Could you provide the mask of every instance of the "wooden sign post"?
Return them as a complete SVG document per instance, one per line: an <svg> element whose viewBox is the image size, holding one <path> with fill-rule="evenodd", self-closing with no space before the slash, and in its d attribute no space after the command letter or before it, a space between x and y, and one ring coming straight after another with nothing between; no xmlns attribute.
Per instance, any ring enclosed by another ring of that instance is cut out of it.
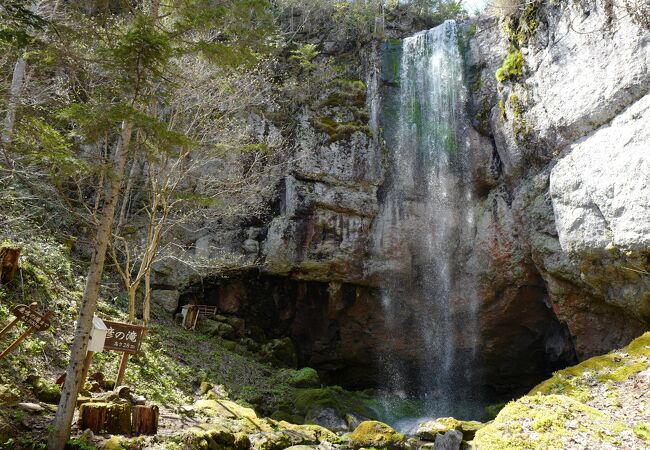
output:
<svg viewBox="0 0 650 450"><path fill-rule="evenodd" d="M0 354L0 359L2 359L10 353L31 334L37 331L46 331L51 325L49 319L54 313L52 311L48 311L43 315L42 315L36 311L37 304L33 302L30 306L22 305L17 305L12 311L15 316L15 319L0 331L0 338L6 334L20 321L27 323L30 327L24 332L6 349Z"/></svg>
<svg viewBox="0 0 650 450"><path fill-rule="evenodd" d="M138 353L140 349L144 335L145 327L140 325L136 325L118 322L104 321L107 328L106 338L104 342L104 349L108 350L119 351L123 353L121 360L117 378L115 384L116 387L120 386L123 380L126 367L129 358L131 354Z"/></svg>

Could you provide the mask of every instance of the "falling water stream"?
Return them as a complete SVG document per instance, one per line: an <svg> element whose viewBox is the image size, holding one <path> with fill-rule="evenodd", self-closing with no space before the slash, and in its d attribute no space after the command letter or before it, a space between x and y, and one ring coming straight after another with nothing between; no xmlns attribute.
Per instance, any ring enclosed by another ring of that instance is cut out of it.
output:
<svg viewBox="0 0 650 450"><path fill-rule="evenodd" d="M467 405L475 404L478 397L476 373L477 321L475 282L464 266L470 252L474 228L471 159L469 153L468 125L464 105L466 94L463 82L463 61L459 47L457 23L447 21L440 26L405 39L400 44L387 44L382 53L383 82L386 87L382 103L381 124L391 167L388 174L382 207L375 231L375 249L387 260L382 291L382 300L390 341L381 363L384 371L384 390L404 397L415 395L423 401L425 417L439 417L448 415L473 416ZM408 361L396 358L394 349L406 344L419 346L418 356ZM408 419L401 427L408 426Z"/></svg>

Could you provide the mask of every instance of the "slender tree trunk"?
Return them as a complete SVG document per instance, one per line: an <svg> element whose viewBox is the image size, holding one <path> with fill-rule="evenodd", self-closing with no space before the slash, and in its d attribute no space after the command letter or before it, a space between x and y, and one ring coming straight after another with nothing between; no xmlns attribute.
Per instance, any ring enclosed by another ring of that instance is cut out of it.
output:
<svg viewBox="0 0 650 450"><path fill-rule="evenodd" d="M127 215L130 205L130 196L134 181L136 177L139 164L138 160L134 159L132 163L123 197L122 203L119 216L118 223L116 229L115 234L119 235L121 231L121 228L126 220Z"/></svg>
<svg viewBox="0 0 650 450"><path fill-rule="evenodd" d="M2 144L10 144L12 140L13 129L14 129L16 113L18 105L22 92L26 68L26 60L21 56L19 56L14 68L10 90L9 100L1 137Z"/></svg>
<svg viewBox="0 0 650 450"><path fill-rule="evenodd" d="M118 141L113 161L113 176L110 182L110 189L102 210L101 219L96 234L93 253L88 272L87 280L76 326L66 377L56 415L48 441L48 450L62 450L67 442L74 413L82 376L83 364L87 351L93 316L96 310L98 294L105 261L107 248L111 235L113 221L125 170L132 130L132 124L125 121L122 125L121 135Z"/></svg>
<svg viewBox="0 0 650 450"><path fill-rule="evenodd" d="M143 323L145 327L147 327L150 319L150 313L151 291L151 266L146 270L145 279L145 290L143 304Z"/></svg>
<svg viewBox="0 0 650 450"><path fill-rule="evenodd" d="M127 286L128 304L128 321L135 324L136 301L136 297L137 287L140 282L131 283Z"/></svg>

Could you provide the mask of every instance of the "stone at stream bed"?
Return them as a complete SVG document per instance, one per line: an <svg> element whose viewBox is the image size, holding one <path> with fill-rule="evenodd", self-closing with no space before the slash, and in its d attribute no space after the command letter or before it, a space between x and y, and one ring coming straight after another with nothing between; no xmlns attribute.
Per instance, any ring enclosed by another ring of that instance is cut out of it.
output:
<svg viewBox="0 0 650 450"><path fill-rule="evenodd" d="M419 425L416 431L416 434L420 439L425 440L434 441L439 434L444 434L451 430L458 430L462 435L463 439L468 440L468 441L473 439L476 432L484 426L482 423L474 421L461 421L451 417L441 418L432 421L425 422Z"/></svg>
<svg viewBox="0 0 650 450"><path fill-rule="evenodd" d="M353 448L370 447L374 447L384 449L400 449L404 447L405 439L404 435L396 431L389 426L381 422L375 421L364 421L353 431L350 437L350 443Z"/></svg>
<svg viewBox="0 0 650 450"><path fill-rule="evenodd" d="M444 433L436 435L434 443L434 450L460 450L463 437L462 433L457 430L453 429Z"/></svg>
<svg viewBox="0 0 650 450"><path fill-rule="evenodd" d="M306 415L305 420L306 423L319 425L328 429L336 432L349 430L348 425L343 417L339 414L337 410L333 408L314 408Z"/></svg>

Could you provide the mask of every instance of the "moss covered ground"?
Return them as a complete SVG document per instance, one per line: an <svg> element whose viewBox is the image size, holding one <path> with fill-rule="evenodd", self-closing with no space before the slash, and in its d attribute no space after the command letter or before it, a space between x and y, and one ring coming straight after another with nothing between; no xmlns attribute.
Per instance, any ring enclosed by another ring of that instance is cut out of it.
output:
<svg viewBox="0 0 650 450"><path fill-rule="evenodd" d="M545 448L549 449L592 448L605 449L650 448L650 331L631 342L628 346L608 354L591 358L577 365L555 372L552 377L533 388L529 394L506 405L492 423L477 432L474 442L477 449L486 450L512 449L517 450Z"/></svg>

